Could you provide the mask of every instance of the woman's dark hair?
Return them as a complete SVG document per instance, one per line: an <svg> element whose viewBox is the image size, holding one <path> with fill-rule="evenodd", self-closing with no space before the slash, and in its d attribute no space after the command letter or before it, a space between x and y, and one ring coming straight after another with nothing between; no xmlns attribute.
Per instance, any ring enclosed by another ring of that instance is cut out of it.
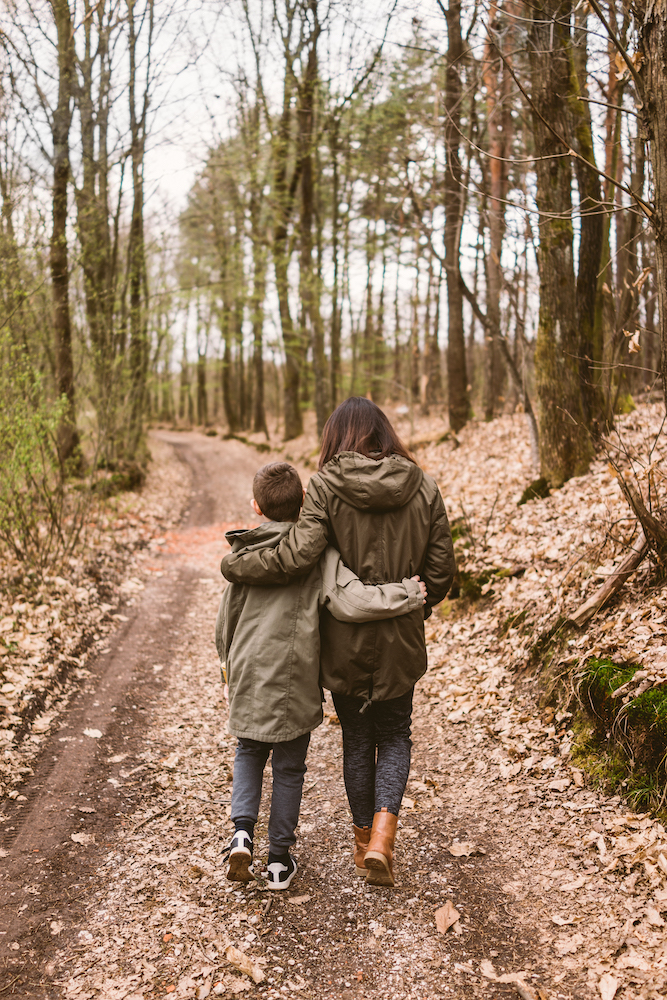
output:
<svg viewBox="0 0 667 1000"><path fill-rule="evenodd" d="M416 464L415 460L400 440L392 425L382 410L373 402L365 397L349 397L337 407L326 422L323 432L319 464L320 469L336 455L342 452L355 452L374 459L384 458L390 455L398 455Z"/></svg>

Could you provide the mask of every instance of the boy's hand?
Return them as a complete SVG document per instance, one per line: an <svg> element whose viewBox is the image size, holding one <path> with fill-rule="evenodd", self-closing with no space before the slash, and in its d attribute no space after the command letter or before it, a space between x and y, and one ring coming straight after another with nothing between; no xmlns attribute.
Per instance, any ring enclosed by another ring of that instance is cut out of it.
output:
<svg viewBox="0 0 667 1000"><path fill-rule="evenodd" d="M426 585L422 580L421 582L419 575L415 575L409 579L411 579L418 583L425 603L426 603L427 594L427 590Z"/></svg>

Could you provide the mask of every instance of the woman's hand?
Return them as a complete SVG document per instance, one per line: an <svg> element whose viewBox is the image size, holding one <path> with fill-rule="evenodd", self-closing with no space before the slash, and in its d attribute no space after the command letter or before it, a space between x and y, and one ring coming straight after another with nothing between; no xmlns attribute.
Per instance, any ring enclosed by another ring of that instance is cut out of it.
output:
<svg viewBox="0 0 667 1000"><path fill-rule="evenodd" d="M426 585L422 580L421 582L419 575L414 575L416 576L411 577L412 580L419 583L420 588L424 602L426 604L426 599L428 595Z"/></svg>

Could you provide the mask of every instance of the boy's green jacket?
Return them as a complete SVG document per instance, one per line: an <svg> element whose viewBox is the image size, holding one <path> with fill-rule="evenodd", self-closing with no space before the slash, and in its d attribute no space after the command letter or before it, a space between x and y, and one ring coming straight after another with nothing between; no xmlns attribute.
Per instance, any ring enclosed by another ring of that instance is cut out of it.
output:
<svg viewBox="0 0 667 1000"><path fill-rule="evenodd" d="M233 583L280 584L310 570L328 543L336 547L344 561L368 585L420 575L428 590L427 604L416 612L393 620L354 626L336 619L324 609L321 624L321 675L323 686L336 693L382 701L397 698L409 690L426 671L427 663L423 623L432 606L443 600L451 585L456 568L451 535L443 500L436 482L415 464L397 455L375 460L353 452L342 452L311 477L299 520L278 546L245 553L232 552L222 560L222 573Z"/></svg>
<svg viewBox="0 0 667 1000"><path fill-rule="evenodd" d="M320 665L320 610L324 608L338 620L357 623L395 617L423 607L423 600L418 583L410 579L377 587L364 585L355 574L344 565L337 551L329 546L309 574L294 579L286 586L255 586L230 584L223 594L216 622L216 645L221 661L225 663L229 688L229 731L234 735L266 742L287 742L315 728L322 722L322 694L319 681ZM249 552L277 545L293 526L290 522L268 522L254 529L229 531L226 536L234 552Z"/></svg>

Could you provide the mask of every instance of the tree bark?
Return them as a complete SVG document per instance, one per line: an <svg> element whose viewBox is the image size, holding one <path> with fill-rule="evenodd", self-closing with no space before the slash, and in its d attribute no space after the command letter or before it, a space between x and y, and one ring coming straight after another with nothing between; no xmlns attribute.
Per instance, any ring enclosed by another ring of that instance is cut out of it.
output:
<svg viewBox="0 0 667 1000"><path fill-rule="evenodd" d="M640 530L634 543L626 557L595 594L579 607L569 620L579 627L584 625L617 593L621 590L627 580L638 567L648 553L649 546L643 531Z"/></svg>
<svg viewBox="0 0 667 1000"><path fill-rule="evenodd" d="M510 113L510 76L505 62L501 62L490 31L485 46L483 78L486 89L486 121L490 156L484 172L488 195L486 200L489 237L489 253L485 255L486 283L486 314L491 326L491 335L485 338L485 365L484 416L487 421L493 419L498 406L502 380L502 373L497 338L501 332L500 298L503 281L501 262L505 225L505 203L508 191L508 164L511 153L511 143L513 120ZM488 12L492 29L499 30L501 15L497 2L493 1ZM512 30L506 44L511 53Z"/></svg>
<svg viewBox="0 0 667 1000"><path fill-rule="evenodd" d="M132 188L133 198L128 247L130 341L129 354L130 402L129 430L126 447L126 457L135 459L143 441L148 363L148 337L147 322L148 294L144 232L144 200L143 173L150 80L150 54L153 37L154 15L154 0L147 0L147 36L144 41L148 58L144 87L140 107L137 112L137 57L139 41L135 19L136 0L127 0L129 36L128 42L130 70L128 87L131 147Z"/></svg>
<svg viewBox="0 0 667 1000"><path fill-rule="evenodd" d="M569 79L569 30L570 0L540 0L534 7L530 32L530 56L532 80L532 113L536 160L537 188L536 197L540 218L540 243L538 257L540 300L535 365L540 434L540 457L542 474L552 486L559 486L570 477L585 473L592 455L592 447L584 416L579 365L580 345L577 326L573 247L572 202L571 198L572 170L570 158L563 156L563 147L549 126L562 135L568 135L567 108L560 95L563 80Z"/></svg>
<svg viewBox="0 0 667 1000"><path fill-rule="evenodd" d="M579 195L580 227L579 259L576 286L576 306L580 343L579 354L583 409L586 424L596 438L605 427L605 405L599 382L599 371L603 356L603 341L595 322L598 284L603 243L603 214L601 208L602 193L599 175L577 157L574 162ZM573 145L592 167L596 166L589 104L580 98L587 97L587 11L582 15L576 10L574 35L571 51L570 86Z"/></svg>
<svg viewBox="0 0 667 1000"><path fill-rule="evenodd" d="M298 177L295 169L291 182L287 184L287 173L290 153L291 85L286 71L284 85L283 108L273 145L273 179L274 223L272 249L274 262L275 278L285 357L283 390L284 404L284 439L289 440L303 433L303 426L300 403L300 386L303 349L301 339L295 330L289 303L289 279L288 272L290 255L288 232Z"/></svg>
<svg viewBox="0 0 667 1000"><path fill-rule="evenodd" d="M446 16L448 36L448 47L446 60L445 123L444 131L446 166L444 185L445 230L444 238L448 307L448 336L447 359L449 424L455 434L464 426L470 416L463 316L463 297L461 292L459 256L464 202L462 182L463 173L460 156L462 87L460 73L463 56L463 42L461 30L461 0L449 0Z"/></svg>
<svg viewBox="0 0 667 1000"><path fill-rule="evenodd" d="M337 406L341 376L341 317L339 259L339 229L340 225L339 200L340 177L339 172L340 130L340 118L334 114L330 124L330 152L332 167L332 199L331 246L333 269L332 307L330 341L330 403L332 410Z"/></svg>
<svg viewBox="0 0 667 1000"><path fill-rule="evenodd" d="M68 196L70 173L69 140L72 117L72 95L74 71L73 25L68 0L50 0L57 33L58 85L57 103L52 115L53 165L52 198L52 230L50 244L50 265L52 289L55 368L57 393L65 403L57 433L58 453L62 463L72 460L78 448L79 438L76 423L74 370L69 293L69 258L67 240Z"/></svg>
<svg viewBox="0 0 667 1000"><path fill-rule="evenodd" d="M653 175L655 211L651 221L656 243L656 284L658 300L661 353L661 373L664 401L667 409L667 115L665 111L667 104L667 0L643 1L638 5L639 27L639 41L638 50L644 57L639 71L643 87L643 103L642 120L649 143Z"/></svg>
<svg viewBox="0 0 667 1000"><path fill-rule="evenodd" d="M312 17L314 26L310 37L305 72L299 87L297 118L299 126L298 144L301 164L300 294L304 318L309 321L314 381L314 398L318 436L322 433L329 412L326 361L324 350L324 332L320 306L319 274L313 258L313 226L315 191L315 180L313 166L313 156L316 139L315 107L318 76L317 45L320 32L316 0L309 0L308 7ZM300 337L305 345L308 339L305 329Z"/></svg>
<svg viewBox="0 0 667 1000"><path fill-rule="evenodd" d="M113 374L115 346L113 334L114 312L115 259L111 239L108 187L108 132L111 73L109 48L112 16L104 2L93 8L89 0L85 0L83 24L83 52L78 58L80 83L76 89L76 103L79 111L81 127L82 183L76 191L77 229L80 243L86 311L96 389L96 406L102 448L110 460L113 456Z"/></svg>

